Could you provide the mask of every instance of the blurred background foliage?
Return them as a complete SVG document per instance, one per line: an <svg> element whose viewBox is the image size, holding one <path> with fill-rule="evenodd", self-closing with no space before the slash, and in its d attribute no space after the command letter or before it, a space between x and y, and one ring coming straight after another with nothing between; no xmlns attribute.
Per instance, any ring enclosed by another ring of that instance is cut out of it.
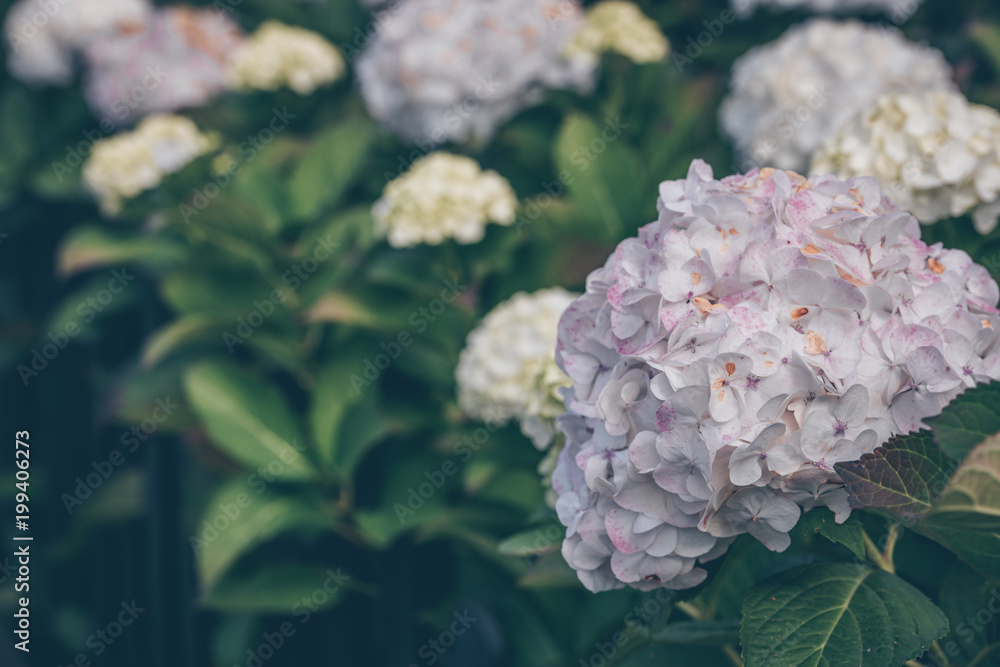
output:
<svg viewBox="0 0 1000 667"><path fill-rule="evenodd" d="M613 636L632 621L612 664L730 665L742 593L771 572L849 553L803 526L795 530L795 548L777 555L743 535L701 588L668 597L625 590L594 596L582 589L557 552L561 538L535 472L541 456L513 425L491 430L464 417L456 405L453 372L466 335L485 312L517 291L560 285L576 291L619 241L655 217L656 184L684 176L692 158L706 159L720 176L740 169L718 128L716 112L734 59L754 45L771 41L806 14L759 10L751 20L732 23L706 47L690 48L727 6L723 1L639 2L687 60L642 67L607 55L593 96L549 92L544 103L518 114L489 144L453 147L509 178L523 205L513 227L491 226L481 244L393 249L373 236L370 206L386 184L424 151L391 138L368 117L351 76L306 98L287 91L226 96L185 114L218 136L218 148L127 205L121 218L104 219L80 183L80 164L101 129L76 87L35 89L0 74L0 362L4 367L4 434L29 427L36 456L32 485L38 537L33 596L37 664L69 664L78 653L94 654L87 638L132 598L151 611L95 664L287 664L600 666ZM962 91L973 101L1000 107L1000 6L990 0L927 1L901 28L909 38L939 47L957 70ZM959 623L994 592L944 548L906 531L897 549L899 570ZM351 0L298 4L274 0L243 0L231 15L247 30L270 17L318 31L351 56L372 16ZM925 228L926 238L963 249L1000 274L1000 233L981 238L964 217ZM75 324L80 332L36 375L22 375L36 351ZM993 619L955 663L965 664L1000 635ZM86 308L115 275L135 276L106 306ZM289 622L295 633L267 660L258 647ZM430 645L455 629L455 614L475 619L442 654ZM404 331L414 341L384 369L374 366ZM595 160L580 155L607 127L616 129ZM211 174L232 159L243 168L225 185ZM266 143L260 134L278 113L288 123ZM0 487L11 488L13 472L5 458ZM709 623L673 632L665 629L693 619ZM11 586L2 586L0 606L13 606ZM867 518L872 535L885 531L881 519ZM86 479L112 465L95 489ZM438 310L442 289L458 298ZM896 29L875 13L863 18Z"/></svg>

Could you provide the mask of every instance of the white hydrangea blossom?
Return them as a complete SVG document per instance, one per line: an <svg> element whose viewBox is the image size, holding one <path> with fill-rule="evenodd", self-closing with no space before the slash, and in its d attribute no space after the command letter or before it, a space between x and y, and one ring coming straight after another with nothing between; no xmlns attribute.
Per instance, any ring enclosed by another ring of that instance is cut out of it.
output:
<svg viewBox="0 0 1000 667"><path fill-rule="evenodd" d="M871 106L877 97L886 92L905 92L952 88L951 71L942 54L935 49L908 42L896 31L852 21L837 22L826 19L815 19L790 29L775 42L754 48L734 63L730 92L720 108L720 124L752 167L770 166L799 171L807 170L811 154L855 114Z"/></svg>
<svg viewBox="0 0 1000 667"><path fill-rule="evenodd" d="M818 13L849 13L863 11L878 11L888 16L894 23L899 24L907 20L925 0L730 0L730 4L737 17L747 18L753 14L758 6L762 6L782 10L803 9Z"/></svg>
<svg viewBox="0 0 1000 667"><path fill-rule="evenodd" d="M3 30L10 49L7 59L7 67L12 76L28 82L51 85L66 85L71 81L74 71L74 58L83 49L96 39L113 33L117 30L134 30L144 25L151 11L151 4L146 0L75 0L59 3L40 0L20 0L9 11L4 22Z"/></svg>
<svg viewBox="0 0 1000 667"><path fill-rule="evenodd" d="M579 30L567 46L567 53L586 55L596 59L601 52L610 51L620 53L636 63L650 63L662 61L668 54L669 44L656 23L645 15L636 4L622 0L607 0L587 9L585 25Z"/></svg>
<svg viewBox="0 0 1000 667"><path fill-rule="evenodd" d="M204 105L227 89L226 61L244 38L238 26L222 12L185 6L169 6L155 11L140 31L122 31L91 43L85 51L87 64L86 97L94 112L116 122L148 114Z"/></svg>
<svg viewBox="0 0 1000 667"><path fill-rule="evenodd" d="M207 136L199 132L197 126L187 117L169 115L154 115L146 118L132 131L97 141L82 171L83 182L99 199L102 211L109 215L114 215L121 211L123 200L136 196L145 190L158 186L166 175L178 171L198 156L212 149L215 143Z"/></svg>
<svg viewBox="0 0 1000 667"><path fill-rule="evenodd" d="M287 86L301 95L309 95L317 88L331 83L343 76L345 64L339 50L320 35L311 31L286 25L276 21L267 21L238 47L231 59L230 71L234 87L271 91Z"/></svg>
<svg viewBox="0 0 1000 667"><path fill-rule="evenodd" d="M813 173L835 173L842 177L868 175L875 176L901 208L927 224L949 217L959 216L972 209L976 228L985 235L997 227L1000 205L1000 113L989 107L970 103L961 93L947 91L928 91L914 94L890 93L878 99L873 108L861 113L848 123L813 156Z"/></svg>
<svg viewBox="0 0 1000 667"><path fill-rule="evenodd" d="M706 163L694 161L686 179L660 183L657 220L620 244L605 266L589 275L586 293L561 317L556 360L573 381L564 394L567 413L557 420L567 439L552 478L558 516L567 529L562 552L589 590L695 586L707 576L699 564L721 555L734 537L747 531L772 550L784 550L801 511L826 505L841 523L851 514L846 491L834 465L873 451L895 435L913 432L965 389L1000 376L1000 286L964 252L921 242L919 221L899 210L870 177L842 181L827 175L807 180L796 173L763 169L717 181Z"/></svg>
<svg viewBox="0 0 1000 667"><path fill-rule="evenodd" d="M356 67L362 94L370 113L403 139L424 146L489 138L500 125L522 109L538 102L545 88L591 89L594 78L593 58L565 56L565 46L583 23L583 13L576 0L497 0L490 2L441 3L436 0L403 0L382 16L375 34L358 57Z"/></svg>
<svg viewBox="0 0 1000 667"><path fill-rule="evenodd" d="M554 419L564 411L559 390L569 384L569 379L557 365L554 355L559 319L563 312L578 296L560 288L550 288L531 293L518 293L492 310L469 335L456 370L459 404L466 413L475 418L484 418L497 413L519 421L523 433L541 450L551 443L555 431Z"/></svg>
<svg viewBox="0 0 1000 667"><path fill-rule="evenodd" d="M409 170L387 184L380 199L373 205L372 211L377 234L387 236L389 244L395 247L408 247L423 243L436 245L451 237L464 245L482 240L489 220L505 226L511 224L516 217L517 198L508 181L493 170L483 171L472 158L437 151L414 161Z"/></svg>

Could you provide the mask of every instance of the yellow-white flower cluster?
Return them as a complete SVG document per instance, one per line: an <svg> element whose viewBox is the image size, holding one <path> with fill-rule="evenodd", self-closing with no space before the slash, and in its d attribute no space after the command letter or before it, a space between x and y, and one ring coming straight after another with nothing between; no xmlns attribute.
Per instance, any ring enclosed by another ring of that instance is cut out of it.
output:
<svg viewBox="0 0 1000 667"><path fill-rule="evenodd" d="M483 238L486 224L491 221L504 225L512 224L516 216L517 198L508 181L493 170L484 171L470 158L436 151L415 161L407 172L388 183L372 210L377 233L386 236L391 246L408 247L423 243L436 245L451 237L463 244L478 242Z"/></svg>
<svg viewBox="0 0 1000 667"><path fill-rule="evenodd" d="M131 132L121 134L96 142L82 172L83 183L99 198L102 211L112 216L120 212L124 200L134 197L145 190L158 186L166 175L178 171L198 156L212 150L214 142L207 136L199 132L197 127L189 118L173 115L154 115L146 118Z"/></svg>
<svg viewBox="0 0 1000 667"><path fill-rule="evenodd" d="M622 0L607 0L596 5L587 11L584 25L567 46L567 55L588 54L596 58L601 52L610 51L620 53L636 63L650 63L662 61L669 51L669 43L655 22L646 16L636 4Z"/></svg>
<svg viewBox="0 0 1000 667"><path fill-rule="evenodd" d="M554 356L560 315L577 297L561 288L550 288L531 293L518 293L492 310L470 334L455 371L460 405L469 416L497 421L496 415L519 420L522 432L540 449L547 447L555 433L554 418L564 411L560 389L571 382L557 365Z"/></svg>
<svg viewBox="0 0 1000 667"><path fill-rule="evenodd" d="M308 95L321 86L328 85L342 76L345 69L344 59L337 48L320 35L312 31L286 25L276 21L267 21L239 46L231 58L230 71L233 87L240 88L273 91L285 86L302 95Z"/></svg>
<svg viewBox="0 0 1000 667"><path fill-rule="evenodd" d="M985 234L996 228L1000 206L1000 114L993 108L971 103L960 93L938 90L919 93L891 93L880 97L872 107L849 122L813 156L812 173L834 173L842 178L867 175L875 176L885 190L901 208L926 224L972 211L976 229Z"/></svg>

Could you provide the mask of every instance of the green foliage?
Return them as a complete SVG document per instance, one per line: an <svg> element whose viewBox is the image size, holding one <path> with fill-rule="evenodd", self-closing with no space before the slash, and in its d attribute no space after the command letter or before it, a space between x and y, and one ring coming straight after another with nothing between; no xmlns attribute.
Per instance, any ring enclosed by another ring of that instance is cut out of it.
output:
<svg viewBox="0 0 1000 667"><path fill-rule="evenodd" d="M857 508L873 507L888 512L907 522L918 520L931 509L932 504L948 480L948 461L938 448L929 432L922 432L910 436L894 438L871 454L863 455L859 461L839 463L836 467L847 487L851 506Z"/></svg>
<svg viewBox="0 0 1000 667"><path fill-rule="evenodd" d="M741 633L745 666L752 667L774 664L815 666L824 665L859 665L863 667L893 667L924 653L933 641L948 632L948 621L943 612L915 588L890 573L863 565L841 563L813 565L785 572L763 583L750 592L744 603Z"/></svg>
<svg viewBox="0 0 1000 667"><path fill-rule="evenodd" d="M1000 431L1000 383L989 383L968 391L951 402L943 414L929 421L935 440L946 454L956 460L963 460L972 449L986 438Z"/></svg>

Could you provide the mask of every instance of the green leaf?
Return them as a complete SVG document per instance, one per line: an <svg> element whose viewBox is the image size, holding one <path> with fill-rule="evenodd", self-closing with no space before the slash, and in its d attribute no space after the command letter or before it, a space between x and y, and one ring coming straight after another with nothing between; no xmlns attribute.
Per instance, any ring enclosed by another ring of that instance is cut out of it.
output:
<svg viewBox="0 0 1000 667"><path fill-rule="evenodd" d="M281 470L276 476L289 480L306 480L316 477L316 471L304 454L304 441L296 420L280 393L271 386L227 363L205 362L184 371L184 384L188 399L212 440L223 450L237 460L253 468L278 462Z"/></svg>
<svg viewBox="0 0 1000 667"><path fill-rule="evenodd" d="M295 610L307 608L314 611L331 607L338 603L346 592L344 582L350 577L338 569L293 564L273 565L269 564L248 576L238 575L231 571L221 578L201 599L202 606L229 612L252 612L291 615Z"/></svg>
<svg viewBox="0 0 1000 667"><path fill-rule="evenodd" d="M583 213L601 220L606 224L609 237L618 238L621 234L642 224L642 213L647 207L652 211L652 200L642 195L639 160L633 151L626 146L621 134L622 128L610 125L601 128L589 118L576 112L567 116L559 130L554 146L554 161L573 198Z"/></svg>
<svg viewBox="0 0 1000 667"><path fill-rule="evenodd" d="M937 527L956 530L981 531L992 533L1000 533L1000 436L995 436L973 449L955 474L931 511L925 518L924 524L932 528Z"/></svg>
<svg viewBox="0 0 1000 667"><path fill-rule="evenodd" d="M1000 534L994 533L974 532L941 528L930 529L918 526L919 531L936 540L950 549L964 561L988 576L996 578L1000 576Z"/></svg>
<svg viewBox="0 0 1000 667"><path fill-rule="evenodd" d="M153 368L169 355L184 346L189 344L211 342L220 346L224 345L224 336L226 324L211 316L189 315L172 321L152 334L145 342L141 357L141 363L144 368Z"/></svg>
<svg viewBox="0 0 1000 667"><path fill-rule="evenodd" d="M335 350L333 359L321 369L310 412L310 424L321 461L335 473L349 476L368 450L387 434L389 427L379 411L377 390L372 384L378 379L369 380L371 371L367 367L371 361L382 350L373 341L354 338Z"/></svg>
<svg viewBox="0 0 1000 667"><path fill-rule="evenodd" d="M69 275L87 269L102 266L138 263L150 265L157 268L175 265L184 260L187 254L183 246L167 238L115 233L96 227L81 227L69 233L59 248L57 266L60 274Z"/></svg>
<svg viewBox="0 0 1000 667"><path fill-rule="evenodd" d="M560 549L562 539L565 534L565 529L557 524L552 523L532 530L523 531L501 542L498 546L498 550L501 554L514 556L525 557L531 555L539 555L556 552Z"/></svg>
<svg viewBox="0 0 1000 667"><path fill-rule="evenodd" d="M974 387L954 399L943 411L940 416L928 420L928 424L934 434L934 439L945 453L952 458L959 461L963 460L973 448L987 438L1000 432L1000 381Z"/></svg>
<svg viewBox="0 0 1000 667"><path fill-rule="evenodd" d="M871 454L863 455L859 461L840 463L834 466L846 484L851 508L875 508L899 517L909 524L917 520L929 511L934 500L947 483L950 463L942 453L928 432L922 431L912 435L894 438Z"/></svg>
<svg viewBox="0 0 1000 667"><path fill-rule="evenodd" d="M1000 638L1000 617L994 614L985 624L975 618L984 609L989 609L989 604L995 595L1000 595L994 584L963 563L956 561L943 577L938 595L939 606L950 620L950 634L940 641L940 645L948 655L956 657L962 655L967 663L989 646L990 641Z"/></svg>
<svg viewBox="0 0 1000 667"><path fill-rule="evenodd" d="M306 220L314 218L325 206L336 202L357 175L362 173L362 164L370 148L375 132L370 121L358 119L346 122L319 136L311 142L309 149L297 164L288 184L290 210L294 218Z"/></svg>
<svg viewBox="0 0 1000 667"><path fill-rule="evenodd" d="M233 480L217 492L209 503L189 540L195 552L203 589L210 592L224 573L243 555L256 546L282 533L293 531L305 531L309 533L332 527L332 519L321 511L316 503L289 495L277 495L249 483L246 478Z"/></svg>
<svg viewBox="0 0 1000 667"><path fill-rule="evenodd" d="M576 574L559 553L550 553L542 555L534 561L518 580L518 585L527 588L582 588Z"/></svg>
<svg viewBox="0 0 1000 667"><path fill-rule="evenodd" d="M669 624L663 628L651 634L649 638L652 642L672 644L714 646L729 643L735 644L739 642L739 623L732 621L683 621Z"/></svg>
<svg viewBox="0 0 1000 667"><path fill-rule="evenodd" d="M861 559L865 559L865 548L863 539L864 529L857 514L853 514L842 524L836 524L833 512L824 507L816 507L804 513L794 529L806 533L821 534L832 542L844 545Z"/></svg>
<svg viewBox="0 0 1000 667"><path fill-rule="evenodd" d="M893 574L861 565L839 563L812 565L784 572L753 588L744 602L742 629L743 655L746 667L774 665L877 667L897 667L907 660L923 654L933 641L948 632L948 622L944 614L919 591Z"/></svg>

